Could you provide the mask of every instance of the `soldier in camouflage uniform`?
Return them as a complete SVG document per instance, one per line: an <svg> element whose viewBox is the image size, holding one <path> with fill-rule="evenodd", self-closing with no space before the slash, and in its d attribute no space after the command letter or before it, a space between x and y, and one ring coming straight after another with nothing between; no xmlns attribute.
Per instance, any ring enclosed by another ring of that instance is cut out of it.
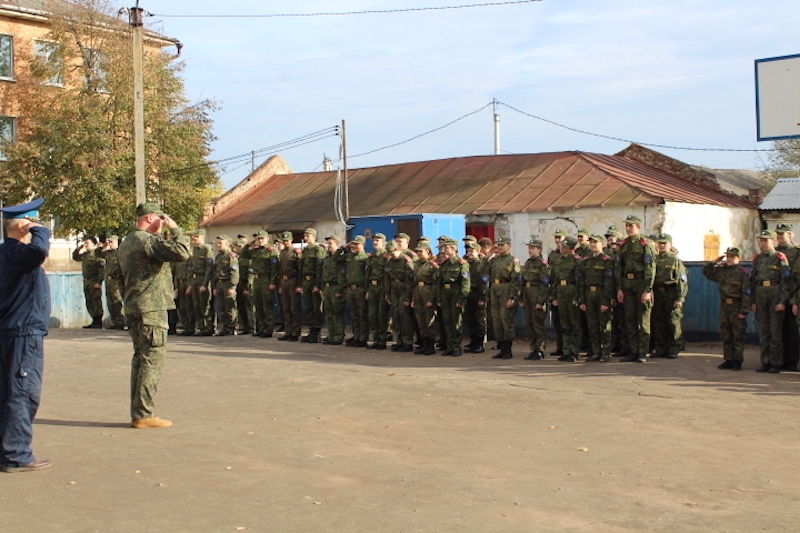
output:
<svg viewBox="0 0 800 533"><path fill-rule="evenodd" d="M369 348L382 350L386 349L389 318L389 306L386 299L385 268L389 257L386 248L386 236L382 233L376 233L372 238L374 250L369 256L367 264L367 277L368 285L366 294L368 310L369 329L372 335L373 341Z"/></svg>
<svg viewBox="0 0 800 533"><path fill-rule="evenodd" d="M188 260L175 263L171 263L175 292L175 299L177 303L177 310L185 333L188 324L193 324L193 319L188 316L192 313L191 302L190 275L189 277ZM185 235L181 235L180 242L189 248L190 238Z"/></svg>
<svg viewBox="0 0 800 533"><path fill-rule="evenodd" d="M407 248L403 248L403 245L407 246L408 235L401 234L394 239L398 246L390 254L390 258L385 265L385 289L388 301L392 311L392 319L393 337L396 341L391 351L398 352L410 352L414 350L413 345L415 326L415 312L412 308L412 286L416 253L412 256ZM430 252L430 246L426 243L427 248Z"/></svg>
<svg viewBox="0 0 800 533"><path fill-rule="evenodd" d="M653 245L640 235L641 219L631 214L624 220L627 236L620 244L615 267L617 294L617 302L625 308L626 327L631 353L620 361L646 363L650 342L650 321L652 305L652 290L655 273L654 258L656 254Z"/></svg>
<svg viewBox="0 0 800 533"><path fill-rule="evenodd" d="M517 302L519 298L520 265L518 260L511 253L511 239L507 236L502 236L496 240L498 255L490 261L489 274L491 310L495 332L500 352L492 358L499 359L509 359L513 357L512 348L515 332L514 320L517 309Z"/></svg>
<svg viewBox="0 0 800 533"><path fill-rule="evenodd" d="M301 254L301 283L300 292L304 299L306 316L309 327L309 334L301 339L304 342L319 343L322 324L322 298L321 294L322 280L322 265L326 253L323 247L316 243L317 230L313 228L306 228L303 238L306 245Z"/></svg>
<svg viewBox="0 0 800 533"><path fill-rule="evenodd" d="M275 284L279 273L279 255L276 249L269 245L269 234L265 231L261 231L256 234L254 242L245 247L242 252L244 257L249 263L249 267L255 312L254 335L264 338L269 338L273 337L274 319ZM240 269L241 275L245 274Z"/></svg>
<svg viewBox="0 0 800 533"><path fill-rule="evenodd" d="M327 321L328 337L322 342L333 345L340 345L344 342L345 326L346 266L344 259L344 251L341 247L341 238L336 235L331 235L325 238L328 245L327 254L323 260L322 279L322 290L324 314Z"/></svg>
<svg viewBox="0 0 800 533"><path fill-rule="evenodd" d="M238 256L240 274L238 283L236 287L236 300L237 316L240 330L244 334L249 334L253 333L254 327L254 301L252 297L252 279L249 274L250 270L249 258L243 256L243 252L249 245L245 235L239 233L237 241L232 247L233 252Z"/></svg>
<svg viewBox="0 0 800 533"><path fill-rule="evenodd" d="M655 340L653 356L660 357L677 358L682 346L682 335L681 322L683 315L683 307L688 291L688 278L687 271L683 263L672 251L672 236L662 233L656 237L658 252L655 261L654 298L652 315L653 335Z"/></svg>
<svg viewBox="0 0 800 533"><path fill-rule="evenodd" d="M546 340L544 328L546 309L550 294L551 272L550 266L542 256L543 242L537 239L533 239L527 243L529 257L521 268L521 289L522 299L520 303L524 310L527 329L530 340L530 354L524 358L530 360L539 360L544 359L544 351L546 347Z"/></svg>
<svg viewBox="0 0 800 533"><path fill-rule="evenodd" d="M428 242L420 242L415 250L418 254L418 260L412 264L410 260L405 264L409 265L404 271L408 272L407 268L413 268L412 278L405 284L406 288L411 287L410 294L403 298L411 298L414 316L420 332L420 344L415 353L425 355L435 355L435 336L437 332L435 325L435 317L438 305L439 289L439 266L433 258L433 253ZM411 351L411 345L407 344L406 348L398 351ZM406 262L401 257L400 261Z"/></svg>
<svg viewBox="0 0 800 533"><path fill-rule="evenodd" d="M105 263L101 251L97 249L97 238L89 237L77 248L72 253L72 260L81 263L83 279L83 284L86 307L92 321L89 325L83 327L85 329L101 329L103 313L102 298L102 285L105 274Z"/></svg>
<svg viewBox="0 0 800 533"><path fill-rule="evenodd" d="M553 305L559 309L563 338L563 355L558 358L559 361L570 362L578 361L579 355L581 336L579 298L579 277L582 272L580 268L582 260L575 252L574 248L577 244L577 240L572 237L565 237L560 244L560 252L551 265L554 290Z"/></svg>
<svg viewBox="0 0 800 533"><path fill-rule="evenodd" d="M218 252L214 259L213 280L213 294L217 301L217 307L219 311L218 336L236 335L236 319L237 315L236 300L237 294L236 289L240 276L238 264L238 256L231 250L231 239L226 235L219 235L216 240L216 247Z"/></svg>
<svg viewBox="0 0 800 533"><path fill-rule="evenodd" d="M587 362L609 362L611 358L611 324L612 312L611 303L615 296L615 284L614 261L602 251L607 239L601 234L594 234L589 237L591 255L583 259L579 266L581 274L578 278L578 285L579 302L581 310L586 313L590 337L592 356L588 357Z"/></svg>
<svg viewBox="0 0 800 533"><path fill-rule="evenodd" d="M169 263L189 260L189 253L185 245L180 242L182 233L176 222L163 212L158 204L146 203L138 205L136 229L126 237L120 246L118 254L124 280L126 312L129 330L134 348L131 369L131 425L135 428L158 428L171 426L172 422L160 418L154 414L154 398L163 369L166 354L167 334L167 310L174 308L173 285ZM169 238L162 237L162 230L165 226L169 231Z"/></svg>
<svg viewBox="0 0 800 533"><path fill-rule="evenodd" d="M751 292L750 287L749 275L746 269L740 266L741 250L737 247L729 247L724 255L719 257L713 261L707 262L703 267L703 275L711 281L717 283L720 297L720 333L723 345L723 353L724 361L717 368L740 371L744 360L744 347L746 340L746 319L750 309Z"/></svg>
<svg viewBox="0 0 800 533"><path fill-rule="evenodd" d="M578 244L574 252L583 259L592 255L592 251L589 244L589 239L591 232L587 229L582 227L577 230L576 236ZM587 351L587 356L592 357L592 351L587 316L586 312L580 310L581 322L581 342L580 346L582 351Z"/></svg>
<svg viewBox="0 0 800 533"><path fill-rule="evenodd" d="M556 350L550 353L551 356L561 356L564 354L563 347L563 331L560 318L559 307L553 305L552 300L556 297L555 290L551 290L549 295L550 301L548 306L551 314L551 319L556 335ZM556 247L547 255L547 263L552 267L556 259L561 255L560 247L562 240L570 235L566 230L560 229L555 231L554 236L554 240Z"/></svg>
<svg viewBox="0 0 800 533"><path fill-rule="evenodd" d="M117 235L111 235L107 237L102 254L105 264L106 303L111 316L111 320L112 324L111 329L123 330L124 326L123 303L122 294L124 290L122 282L122 276L117 255L118 249L119 239Z"/></svg>
<svg viewBox="0 0 800 533"><path fill-rule="evenodd" d="M350 244L350 252L345 255L347 293L346 298L350 310L352 321L353 337L345 343L349 346L366 348L369 331L368 315L366 298L367 266L368 255L364 250L366 239L363 235L357 235Z"/></svg>
<svg viewBox="0 0 800 533"><path fill-rule="evenodd" d="M795 315L787 311L784 318L783 333L783 362L780 370L796 372L798 368L798 360L800 357L800 335ZM800 247L793 242L793 238L792 225L787 223L780 223L776 225L776 250L784 254L787 258L790 269L794 270L800 256Z"/></svg>
<svg viewBox="0 0 800 533"><path fill-rule="evenodd" d="M457 240L449 239L443 242L442 250L445 259L439 266L439 289L438 304L442 317L442 322L445 332L445 350L443 355L452 356L460 356L462 352L461 343L463 336L463 313L467 298L470 292L470 273L467 261L459 257Z"/></svg>
<svg viewBox="0 0 800 533"><path fill-rule="evenodd" d="M616 299L620 287L616 285L617 282L615 274L615 286L614 297L612 300L612 354L624 357L630 354L628 337L625 328L624 308ZM614 263L616 268L619 243L623 236L617 229L615 225L610 225L605 234L607 245L604 249L604 253L610 257Z"/></svg>
<svg viewBox="0 0 800 533"><path fill-rule="evenodd" d="M786 256L774 249L775 231L765 230L758 237L760 253L753 257L751 276L751 309L755 312L759 330L760 358L761 365L756 372L780 373L780 368L783 361L782 331L785 309L791 297L792 274Z"/></svg>
<svg viewBox="0 0 800 533"><path fill-rule="evenodd" d="M480 247L476 241L466 241L467 252L463 258L469 263L470 277L470 293L467 299L464 311L465 322L470 335L471 342L464 348L464 352L481 353L485 351L484 342L486 337L487 323L486 315L487 311L486 302L488 298L489 280L488 271L488 263L484 257L479 254Z"/></svg>
<svg viewBox="0 0 800 533"><path fill-rule="evenodd" d="M206 230L199 229L194 231L190 239L192 248L191 256L188 262L191 302L192 311L188 316L191 322L185 326L183 334L187 336L194 335L196 327L201 336L209 336L213 334L213 321L210 303L211 298L210 285L212 276L214 260L214 252L212 246L205 242Z"/></svg>
<svg viewBox="0 0 800 533"><path fill-rule="evenodd" d="M281 239L284 247L279 254L280 281L279 291L283 320L284 335L278 339L284 341L299 341L301 330L301 314L300 301L301 295L298 289L302 290L299 282L302 265L301 250L293 248L292 241L292 233L287 231L282 234Z"/></svg>

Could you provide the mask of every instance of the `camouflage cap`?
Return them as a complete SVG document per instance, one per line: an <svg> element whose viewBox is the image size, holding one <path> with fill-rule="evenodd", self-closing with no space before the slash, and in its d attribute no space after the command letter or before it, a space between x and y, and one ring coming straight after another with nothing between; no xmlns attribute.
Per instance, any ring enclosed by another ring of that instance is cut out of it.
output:
<svg viewBox="0 0 800 533"><path fill-rule="evenodd" d="M567 237L569 236L569 232L567 230L561 229L559 229L555 231L554 236Z"/></svg>
<svg viewBox="0 0 800 533"><path fill-rule="evenodd" d="M292 232L286 231L282 233L280 237L282 242L283 241L293 241L293 237Z"/></svg>
<svg viewBox="0 0 800 533"><path fill-rule="evenodd" d="M119 240L119 236L117 235L108 235L106 238L107 241L117 241Z"/></svg>
<svg viewBox="0 0 800 533"><path fill-rule="evenodd" d="M672 242L672 236L668 234L664 233L660 233L656 238L656 242L661 243Z"/></svg>
<svg viewBox="0 0 800 533"><path fill-rule="evenodd" d="M246 245L249 241L246 238L242 237L243 238L238 238L236 244L242 246Z"/></svg>
<svg viewBox="0 0 800 533"><path fill-rule="evenodd" d="M366 242L366 238L362 235L356 235L351 241L352 243L365 244Z"/></svg>
<svg viewBox="0 0 800 533"><path fill-rule="evenodd" d="M317 235L317 230L313 228L306 228L303 233L306 234L312 235L316 237Z"/></svg>
<svg viewBox="0 0 800 533"><path fill-rule="evenodd" d="M466 248L474 250L480 250L480 245L475 241L467 241L465 245Z"/></svg>
<svg viewBox="0 0 800 533"><path fill-rule="evenodd" d="M654 241L658 238L658 234L651 233L646 236L648 240Z"/></svg>
<svg viewBox="0 0 800 533"><path fill-rule="evenodd" d="M401 239L405 239L406 241L410 241L410 236L406 233L399 233L393 237L396 239L401 238Z"/></svg>
<svg viewBox="0 0 800 533"><path fill-rule="evenodd" d="M792 231L793 228L792 224L788 223L780 223L776 225L775 230L776 233L783 233L787 232Z"/></svg>
<svg viewBox="0 0 800 533"><path fill-rule="evenodd" d="M188 235L187 237L185 234L180 236L179 241L180 242L184 244L189 244L190 240Z"/></svg>
<svg viewBox="0 0 800 533"><path fill-rule="evenodd" d="M342 239L337 235L333 234L326 237L325 238L326 242L327 240L331 240L337 243L341 243Z"/></svg>
<svg viewBox="0 0 800 533"><path fill-rule="evenodd" d="M231 237L225 234L223 234L216 237L217 240L224 240L230 242L228 243L232 242L232 241Z"/></svg>
<svg viewBox="0 0 800 533"><path fill-rule="evenodd" d="M372 236L373 239L381 239L386 240L386 235L383 233L377 233Z"/></svg>
<svg viewBox="0 0 800 533"><path fill-rule="evenodd" d="M418 243L415 248L415 251L427 250L431 251L431 247L429 243L425 241Z"/></svg>
<svg viewBox="0 0 800 533"><path fill-rule="evenodd" d="M391 240L387 242L385 250L390 253L396 250L397 249L397 245L396 241L392 240Z"/></svg>
<svg viewBox="0 0 800 533"><path fill-rule="evenodd" d="M140 203L136 208L136 213L137 217L146 216L144 215L152 214L163 215L164 213L161 205L157 203L152 202Z"/></svg>
<svg viewBox="0 0 800 533"><path fill-rule="evenodd" d="M417 242L430 242L430 238L426 236L420 236Z"/></svg>
<svg viewBox="0 0 800 533"><path fill-rule="evenodd" d="M204 229L197 229L191 233L194 236L206 236L206 230Z"/></svg>
<svg viewBox="0 0 800 533"><path fill-rule="evenodd" d="M255 234L256 239L257 238L269 238L269 233L266 231L260 231Z"/></svg>
<svg viewBox="0 0 800 533"><path fill-rule="evenodd" d="M610 225L606 231L605 236L608 236L618 234L619 232L618 228L614 225Z"/></svg>
<svg viewBox="0 0 800 533"><path fill-rule="evenodd" d="M607 241L606 237L603 235L598 233L594 233L589 236L589 240L604 243L608 242Z"/></svg>
<svg viewBox="0 0 800 533"><path fill-rule="evenodd" d="M237 238L240 239L245 239L246 237L246 235L241 233L237 235Z"/></svg>
<svg viewBox="0 0 800 533"><path fill-rule="evenodd" d="M642 219L637 216L633 215L629 215L625 218L624 222L627 224L634 224L640 226L642 225Z"/></svg>
<svg viewBox="0 0 800 533"><path fill-rule="evenodd" d="M527 246L532 247L530 246L536 247L543 248L543 242L539 239L531 239L527 244Z"/></svg>
<svg viewBox="0 0 800 533"><path fill-rule="evenodd" d="M739 247L728 247L725 252L725 255L731 255L740 256L742 255L741 250Z"/></svg>
<svg viewBox="0 0 800 533"><path fill-rule="evenodd" d="M569 248L574 248L577 244L577 239L573 237L569 236L567 236L561 242L561 246L563 246Z"/></svg>
<svg viewBox="0 0 800 533"><path fill-rule="evenodd" d="M443 236L439 236L437 240L440 241L446 242L452 240L449 236L445 235L441 235Z"/></svg>
<svg viewBox="0 0 800 533"><path fill-rule="evenodd" d="M453 247L458 247L458 241L457 241L454 239L451 238L443 242L444 245L455 246Z"/></svg>
<svg viewBox="0 0 800 533"><path fill-rule="evenodd" d="M582 227L577 229L577 236L590 236L591 234L591 232L587 229Z"/></svg>
<svg viewBox="0 0 800 533"><path fill-rule="evenodd" d="M504 235L505 236L500 236L494 243L498 245L511 244L511 240L510 236Z"/></svg>
<svg viewBox="0 0 800 533"><path fill-rule="evenodd" d="M764 230L759 234L758 238L761 239L775 239L777 235L774 231L768 230Z"/></svg>
<svg viewBox="0 0 800 533"><path fill-rule="evenodd" d="M462 240L462 241L469 242L476 242L477 244L477 239L475 236L471 235L466 235Z"/></svg>

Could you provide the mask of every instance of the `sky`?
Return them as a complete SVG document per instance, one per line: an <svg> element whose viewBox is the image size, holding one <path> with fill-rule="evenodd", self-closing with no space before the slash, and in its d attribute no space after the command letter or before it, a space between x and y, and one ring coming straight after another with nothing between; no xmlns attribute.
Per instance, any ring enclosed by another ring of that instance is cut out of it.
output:
<svg viewBox="0 0 800 533"><path fill-rule="evenodd" d="M302 147L259 153L255 165L278 152L296 173L321 169L324 155L340 165L340 136L326 134L345 119L349 169L415 161L492 154L494 149L493 100L499 101L501 153L532 153L576 150L613 155L629 143L573 131L527 116L532 115L582 131L643 143L706 149L769 150L771 142L756 142L754 60L800 53L800 4L795 0L674 0L658 2L642 0L551 0L511 5L399 13L339 16L202 18L172 15L261 15L441 7L476 3L482 0L336 0L271 1L141 0L141 7L152 14L146 25L183 42L184 74L189 100L214 99L221 105L214 115L213 161L230 158L322 132ZM653 148L687 163L715 168L764 169L770 153ZM227 189L247 177L252 165L247 160L222 167L220 175ZM452 125L398 146L392 146L462 118Z"/></svg>

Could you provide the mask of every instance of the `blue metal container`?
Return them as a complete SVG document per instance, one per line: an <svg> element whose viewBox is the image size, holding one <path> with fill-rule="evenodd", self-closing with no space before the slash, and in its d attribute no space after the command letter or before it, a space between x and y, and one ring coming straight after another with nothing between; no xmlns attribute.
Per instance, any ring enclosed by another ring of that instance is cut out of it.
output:
<svg viewBox="0 0 800 533"><path fill-rule="evenodd" d="M352 239L355 235L362 235L367 238L366 251L372 253L373 247L370 239L377 233L383 233L389 241L398 233L407 233L411 237L410 246L415 246L418 238L424 236L430 238L435 249L437 237L445 235L459 241L459 248L462 249L461 242L466 235L466 219L465 215L429 213L418 214L366 216L351 217L348 222L353 226L348 233L348 238Z"/></svg>

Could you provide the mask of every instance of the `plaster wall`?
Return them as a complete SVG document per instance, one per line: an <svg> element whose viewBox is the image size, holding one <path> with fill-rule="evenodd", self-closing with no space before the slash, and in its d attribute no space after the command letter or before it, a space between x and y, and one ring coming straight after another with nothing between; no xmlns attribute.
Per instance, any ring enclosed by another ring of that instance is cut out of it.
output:
<svg viewBox="0 0 800 533"><path fill-rule="evenodd" d="M705 261L706 235L714 234L719 236L720 254L729 246L739 246L743 248L744 257L748 258L757 253L756 235L762 230L761 218L757 209L727 207L702 204L689 204L666 202L664 211L663 232L672 235L674 245L679 248L682 261Z"/></svg>

